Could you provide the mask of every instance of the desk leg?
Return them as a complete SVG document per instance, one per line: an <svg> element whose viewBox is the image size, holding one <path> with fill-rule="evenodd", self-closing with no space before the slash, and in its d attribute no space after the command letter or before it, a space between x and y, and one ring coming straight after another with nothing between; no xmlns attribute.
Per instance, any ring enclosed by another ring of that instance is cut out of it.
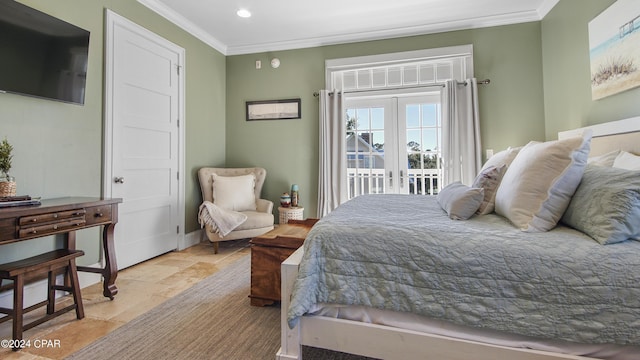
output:
<svg viewBox="0 0 640 360"><path fill-rule="evenodd" d="M70 250L75 250L76 248L76 232L74 231L68 231L70 232L66 233L65 242L65 247Z"/></svg>
<svg viewBox="0 0 640 360"><path fill-rule="evenodd" d="M104 225L103 234L103 247L105 259L105 267L103 272L104 280L103 289L104 287L103 295L113 300L118 291L115 282L117 276L118 270L116 261L114 241L114 231L115 223Z"/></svg>

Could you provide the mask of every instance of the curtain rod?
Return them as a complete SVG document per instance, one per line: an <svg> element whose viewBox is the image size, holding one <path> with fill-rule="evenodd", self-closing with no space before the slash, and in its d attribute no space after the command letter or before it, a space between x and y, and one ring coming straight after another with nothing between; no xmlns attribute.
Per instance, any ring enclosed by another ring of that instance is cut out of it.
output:
<svg viewBox="0 0 640 360"><path fill-rule="evenodd" d="M434 84L432 85L427 85L411 86L399 88L393 88L391 89L387 88L381 89L359 90L346 91L342 91L342 93L357 93L361 92L382 91L386 90L405 89L421 88L430 87L444 87L444 84ZM479 85L485 85L490 84L490 79L478 80L477 83ZM456 84L466 86L468 82L459 82ZM314 92L313 94L314 98L319 96L319 92ZM328 94L333 94L333 91Z"/></svg>

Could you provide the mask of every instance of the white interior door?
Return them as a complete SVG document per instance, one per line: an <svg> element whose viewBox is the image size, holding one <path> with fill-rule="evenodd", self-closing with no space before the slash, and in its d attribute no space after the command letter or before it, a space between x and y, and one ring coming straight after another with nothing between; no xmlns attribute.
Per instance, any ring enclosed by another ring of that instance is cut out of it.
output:
<svg viewBox="0 0 640 360"><path fill-rule="evenodd" d="M180 69L183 59L183 50L175 45L109 11L107 25L107 69L106 130L105 193L109 196L122 198L123 202L119 208L119 221L115 229L115 246L118 268L127 267L177 248L181 236L179 167L180 163L180 141L179 120L181 113L181 92Z"/></svg>

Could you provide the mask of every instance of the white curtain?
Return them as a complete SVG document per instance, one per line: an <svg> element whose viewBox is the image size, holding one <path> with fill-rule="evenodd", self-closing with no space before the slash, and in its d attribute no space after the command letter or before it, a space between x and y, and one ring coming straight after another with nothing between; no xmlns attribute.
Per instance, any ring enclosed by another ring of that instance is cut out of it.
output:
<svg viewBox="0 0 640 360"><path fill-rule="evenodd" d="M323 217L347 200L348 196L346 169L346 127L344 118L343 97L341 92L322 90L320 94L319 119L319 175L318 198L318 216Z"/></svg>
<svg viewBox="0 0 640 360"><path fill-rule="evenodd" d="M442 91L442 137L443 181L441 188L455 181L459 181L470 186L481 167L481 150L479 116L477 94L477 79L466 79L464 84L451 80L447 81Z"/></svg>

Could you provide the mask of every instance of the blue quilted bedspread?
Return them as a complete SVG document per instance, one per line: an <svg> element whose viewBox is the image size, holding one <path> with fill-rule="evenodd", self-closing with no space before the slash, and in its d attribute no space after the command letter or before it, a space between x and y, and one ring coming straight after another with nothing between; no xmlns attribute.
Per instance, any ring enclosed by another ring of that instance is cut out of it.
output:
<svg viewBox="0 0 640 360"><path fill-rule="evenodd" d="M578 231L561 226L545 233L523 233L502 217L494 214L474 217L466 221L450 220L433 197L410 195L366 195L352 199L318 222L310 232L304 246L304 254L288 313L289 326L294 327L299 317L307 312L317 303L331 303L368 306L418 314L454 323L544 338L560 339L583 343L612 343L626 345L640 345L640 241L630 241L604 246Z"/></svg>

